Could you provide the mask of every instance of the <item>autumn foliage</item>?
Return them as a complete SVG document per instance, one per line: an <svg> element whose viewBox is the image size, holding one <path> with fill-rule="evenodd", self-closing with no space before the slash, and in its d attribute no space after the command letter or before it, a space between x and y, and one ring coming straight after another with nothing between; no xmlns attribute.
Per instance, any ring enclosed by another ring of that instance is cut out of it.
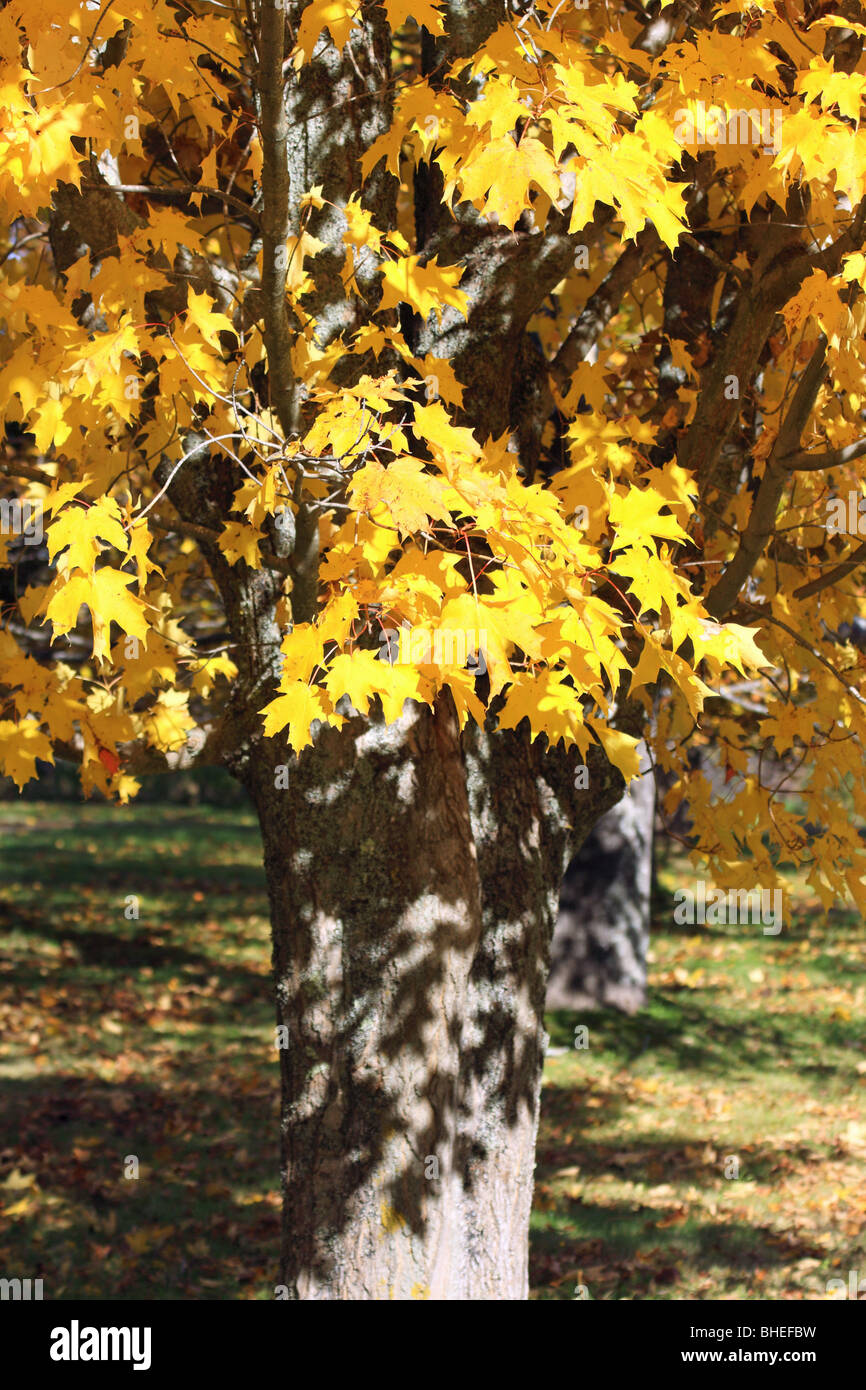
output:
<svg viewBox="0 0 866 1390"><path fill-rule="evenodd" d="M38 505L45 520L44 551L4 524L0 765L21 787L54 754L79 759L84 788L128 800L140 767L200 750L221 757L220 721L243 663L225 595L233 574L276 576L281 648L276 688L243 691L265 734L302 753L321 728L375 705L394 721L409 701L453 700L460 722L520 728L586 755L596 743L629 780L642 735L669 781L666 814L687 794L694 834L721 884L773 883L785 862L810 866L809 881L826 904L847 891L863 902L864 847L838 797L844 785L862 817L863 668L853 648L827 640L861 611L863 541L826 525L828 500L862 495L866 132L859 130L866 72L859 7L770 3L500 5L477 45L448 44L453 6L420 0L320 0L288 8L286 52L266 51L265 8L191 0L113 0L98 10L77 0L13 4L0 9L1 386L5 502ZM363 79L388 93L387 118L348 177L297 188L285 174L299 131L280 117L280 91L349 53L362 20L383 35L388 64ZM473 326L518 298L522 293L521 358L505 364L500 415L478 408ZM408 628L476 635L486 674L465 660L383 661L381 633ZM721 806L687 756L690 747L721 748L727 781ZM213 484L197 516L179 480L206 457ZM779 798L793 766L802 764L800 813ZM420 193L436 205L436 236L424 235ZM508 280L510 257L523 257L522 280Z"/></svg>

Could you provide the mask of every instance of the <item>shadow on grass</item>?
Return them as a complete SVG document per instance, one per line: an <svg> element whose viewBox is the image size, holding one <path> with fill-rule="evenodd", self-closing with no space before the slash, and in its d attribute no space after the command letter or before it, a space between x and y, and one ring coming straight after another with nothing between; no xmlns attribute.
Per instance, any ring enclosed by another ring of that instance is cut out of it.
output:
<svg viewBox="0 0 866 1390"><path fill-rule="evenodd" d="M690 1220L688 1227L677 1223L678 1211L612 1201L603 1205L581 1204L576 1215L545 1226L539 1214L534 1214L530 1261L530 1282L548 1300L572 1300L581 1284L588 1292L582 1296L597 1300L640 1299L658 1300L692 1298L694 1294L681 1292L681 1286L703 1278L708 1301L733 1296L742 1299L762 1299L761 1286L768 1273L785 1271L802 1260L816 1270L828 1257L819 1241L783 1235L767 1226L722 1218L708 1221ZM803 1273L797 1282L802 1296L819 1296L825 1275Z"/></svg>
<svg viewBox="0 0 866 1390"><path fill-rule="evenodd" d="M595 1299L694 1297L703 1280L707 1297L761 1297L760 1280L775 1270L802 1284L802 1295L815 1296L822 1283L790 1271L801 1260L814 1270L828 1261L827 1247L807 1234L781 1231L759 1218L744 1221L739 1183L725 1176L727 1153L683 1134L642 1133L638 1140L609 1132L628 1110L628 1100L613 1090L593 1084L585 1089L549 1084L544 1089L530 1252L530 1280L544 1300L572 1299L579 1284ZM738 1145L739 1180L772 1187L792 1171L817 1167L827 1155L807 1143L776 1145L770 1143ZM632 1192L623 1199L621 1186L604 1199L604 1183L628 1184ZM594 1127L602 1127L606 1137L591 1138Z"/></svg>
<svg viewBox="0 0 866 1390"><path fill-rule="evenodd" d="M279 1089L276 1062L250 1033L271 1023L270 980L261 970L269 948L250 931L249 918L268 914L258 830L250 814L174 807L163 817L150 805L124 813L27 805L30 827L0 807L0 841L5 853L0 929L25 937L10 953L19 997L46 990L62 997L38 1010L69 1031L69 1040L37 1069L39 1043L7 1065L0 1086L0 1195L13 1213L4 1223L3 1274L44 1278L46 1298L127 1299L272 1297L278 1237ZM736 1187L683 1135L629 1132L627 1088L594 1083L544 1086L538 1175L541 1190L565 1166L579 1167L582 1181L635 1183L634 1201L557 1197L555 1206L538 1205L533 1217L532 1281L546 1296L571 1298L571 1285L556 1284L566 1271L581 1269L594 1297L678 1297L682 1269L713 1269L714 1293L761 1297L752 1282L755 1269L826 1258L807 1238L791 1240L722 1206ZM605 1012L548 1016L552 1043L569 1046L580 1022L612 1067L653 1075L687 1073L735 1091L740 1078L787 1069L809 1089L817 1083L848 1084L864 1051L862 1024L808 1013L809 992L795 998L804 1012L737 1011L721 987L654 989L647 1009L631 1018ZM775 1149L770 1143L741 1147L742 1176L765 1186L794 1163L802 1171L823 1157L805 1145ZM807 963L826 980L845 985L862 967L841 926L816 943ZM142 1071L115 1082L75 1073L76 1052L91 1066L121 1060L125 1046L136 1047ZM183 975L176 1020L197 1027L187 1036L147 1031L153 1010L170 1029L176 1015L158 1005L159 992L171 974ZM672 1194L650 1196L673 1177L718 1200L718 1218ZM742 928L673 927L670 910L663 933L730 942ZM105 1038L96 1031L101 1010L119 1007L127 1034ZM769 951L761 962L775 995L779 971L799 969L796 962L775 963ZM124 894L142 893L142 921L123 918ZM123 1178L124 1161L134 1154L142 1166L139 1180ZM239 944L251 952L249 966L227 954ZM600 1122L623 1133L596 1139Z"/></svg>
<svg viewBox="0 0 866 1390"><path fill-rule="evenodd" d="M47 887L63 900L69 897L69 889L121 889L123 894L148 892L160 897L170 892L181 893L187 887L200 888L201 876L159 850L158 841L130 844L128 835L113 844L106 839L92 855L58 850L49 843L31 847L16 843L14 847L15 866L4 871L4 889L9 892L16 887L23 891L33 891L36 884ZM242 863L214 863L207 866L207 885L211 898L211 908L217 905L221 894L265 894L262 868ZM219 850L220 841L201 844L200 851ZM195 913L197 904L191 902L188 907Z"/></svg>
<svg viewBox="0 0 866 1390"><path fill-rule="evenodd" d="M0 902L0 934L21 931L28 937L72 948L74 959L63 962L70 986L75 986L77 973L83 988L82 970L94 969L102 976L118 975L125 978L129 971L151 970L159 978L182 970L189 976L213 979L215 985L232 986L244 991L243 998L262 997L263 980L260 972L179 945L167 943L158 932L153 940L151 933L125 921L112 930L96 931L65 925L40 913ZM15 979L20 994L45 986L44 965L18 960L15 965Z"/></svg>
<svg viewBox="0 0 866 1390"><path fill-rule="evenodd" d="M675 992L652 990L648 1008L630 1017L601 1011L578 1013L562 1010L547 1015L547 1026L553 1045L571 1046L576 1023L586 1025L591 1041L628 1067L643 1058L660 1071L697 1071L714 1078L736 1079L762 1068L790 1068L809 1078L855 1071L857 1061L863 1057L864 1039L861 1019L847 1021L827 1018L806 1012L778 1014L727 1011L704 990L696 1003L694 990ZM849 1059L824 1060L830 1049L846 1051Z"/></svg>
<svg viewBox="0 0 866 1390"><path fill-rule="evenodd" d="M0 931L7 938L0 964L0 1004L5 1022L0 1053L0 1201L3 1207L2 1270L5 1277L43 1277L46 1299L272 1298L279 1238L279 1079L275 1052L269 1050L273 1017L266 921L267 905L258 829L250 812L148 806L128 809L32 804L0 807L0 848L3 854ZM140 920L124 917L125 895L139 896ZM141 1164L138 1179L123 1175L132 1157Z"/></svg>
<svg viewBox="0 0 866 1390"><path fill-rule="evenodd" d="M276 1066L255 1085L221 1060L219 1085L214 1088L211 1059L194 1081L188 1071L165 1087L130 1080L115 1085L63 1074L0 1083L6 1145L0 1152L0 1180L20 1185L3 1236L3 1265L6 1276L43 1278L46 1298L128 1299L273 1297L279 1218L273 1195L279 1167ZM139 1161L139 1178L126 1177L132 1157Z"/></svg>

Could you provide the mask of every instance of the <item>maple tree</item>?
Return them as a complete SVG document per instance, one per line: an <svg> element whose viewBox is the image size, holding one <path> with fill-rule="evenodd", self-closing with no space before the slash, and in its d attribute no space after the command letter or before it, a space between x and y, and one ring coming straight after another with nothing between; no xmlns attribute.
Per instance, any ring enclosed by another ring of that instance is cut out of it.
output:
<svg viewBox="0 0 866 1390"><path fill-rule="evenodd" d="M225 765L248 786L261 822L272 918L283 1101L284 1230L280 1284L293 1297L522 1297L550 935L563 864L638 771L642 739L666 782L665 814L688 797L695 862L723 888L774 887L785 864L803 867L822 903L863 898L862 665L854 650L825 640L861 613L864 320L866 137L860 130L866 24L859 4L611 0L609 4L328 0L231 3L190 0L64 0L34 9L8 1L0 8L3 252L0 302L5 484L0 766L22 786L43 758L74 757L86 789L128 801L144 769L202 761ZM720 803L688 754L698 746L722 750L727 789ZM45 519L45 551L5 522L35 508ZM801 810L782 801L792 766L800 765ZM391 658L391 633L434 635Z"/></svg>

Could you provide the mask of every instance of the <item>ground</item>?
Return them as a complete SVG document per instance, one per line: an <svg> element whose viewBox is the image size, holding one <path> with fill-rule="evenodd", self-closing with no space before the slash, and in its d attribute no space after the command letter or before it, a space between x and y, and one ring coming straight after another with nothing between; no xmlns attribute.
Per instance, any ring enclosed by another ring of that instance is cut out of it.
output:
<svg viewBox="0 0 866 1390"><path fill-rule="evenodd" d="M0 1276L43 1278L45 1299L271 1299L278 1237L277 1068L269 978L269 941L257 826L247 810L143 804L122 810L93 805L4 802L0 809ZM866 991L866 932L852 914L826 913L793 884L794 922L774 938L755 927L674 927L671 892L696 874L676 857L661 860L654 916L650 1007L635 1017L551 1015L530 1262L534 1299L824 1299L828 1278L866 1277L866 1037L862 1024ZM576 1024L587 1028L587 1048L574 1048Z"/></svg>

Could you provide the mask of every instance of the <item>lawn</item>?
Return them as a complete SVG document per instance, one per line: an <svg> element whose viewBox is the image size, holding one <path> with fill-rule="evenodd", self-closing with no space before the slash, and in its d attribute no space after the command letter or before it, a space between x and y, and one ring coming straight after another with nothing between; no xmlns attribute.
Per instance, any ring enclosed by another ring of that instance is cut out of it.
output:
<svg viewBox="0 0 866 1390"><path fill-rule="evenodd" d="M45 1298L270 1298L278 1239L277 1069L269 979L270 952L258 832L252 813L237 808L0 803L0 1275L43 1278ZM850 915L823 912L800 892L792 925L768 938L757 927L673 927L670 894L686 871L673 858L660 864L649 1007L631 1020L608 1014L550 1016L531 1256L533 1296L540 1299L824 1298L826 1279L866 1271L866 1029L866 932ZM586 1025L588 1047L574 1048L576 1024Z"/></svg>

